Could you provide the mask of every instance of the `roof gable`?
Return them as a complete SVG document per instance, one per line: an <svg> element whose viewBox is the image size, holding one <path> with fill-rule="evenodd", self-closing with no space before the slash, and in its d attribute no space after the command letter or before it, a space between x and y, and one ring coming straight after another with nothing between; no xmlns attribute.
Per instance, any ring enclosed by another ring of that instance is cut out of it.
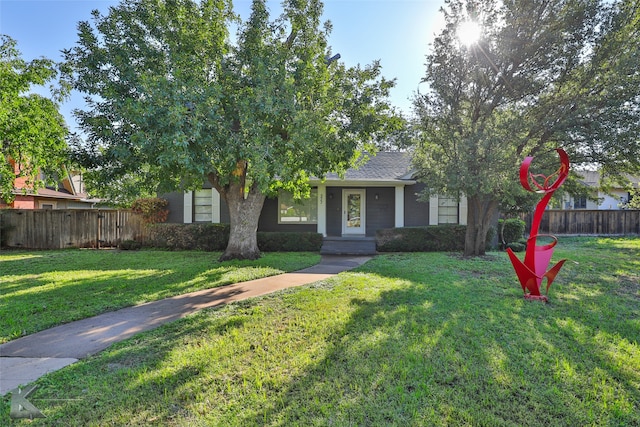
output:
<svg viewBox="0 0 640 427"><path fill-rule="evenodd" d="M343 179L346 181L400 181L411 180L412 172L412 161L411 154L407 152L380 152L375 155L370 155L368 161L357 168L351 168L347 170ZM331 181L342 180L336 173L331 173L326 175L326 180Z"/></svg>

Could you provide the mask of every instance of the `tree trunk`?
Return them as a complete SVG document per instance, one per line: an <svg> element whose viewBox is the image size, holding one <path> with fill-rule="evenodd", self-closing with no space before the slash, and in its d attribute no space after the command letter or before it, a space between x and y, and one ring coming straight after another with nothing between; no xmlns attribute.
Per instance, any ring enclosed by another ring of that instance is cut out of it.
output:
<svg viewBox="0 0 640 427"><path fill-rule="evenodd" d="M487 234L491 225L491 222L497 212L498 202L492 196L486 195L476 195L468 197L467 228L465 239L465 243L464 256L483 256L486 252Z"/></svg>
<svg viewBox="0 0 640 427"><path fill-rule="evenodd" d="M257 243L257 231L259 219L265 199L265 196L258 190L256 186L251 186L245 197L245 193L243 188L240 183L232 183L226 189L225 193L221 194L225 199L229 209L230 219L230 234L227 248L218 260L223 261L234 259L244 260L242 259L254 260L260 258L261 255Z"/></svg>

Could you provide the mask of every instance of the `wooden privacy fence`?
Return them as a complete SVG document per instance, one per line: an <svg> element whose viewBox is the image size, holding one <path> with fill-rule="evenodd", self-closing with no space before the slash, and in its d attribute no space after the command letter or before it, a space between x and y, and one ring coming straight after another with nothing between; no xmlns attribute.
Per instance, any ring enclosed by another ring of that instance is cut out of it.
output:
<svg viewBox="0 0 640 427"><path fill-rule="evenodd" d="M0 230L4 235L0 239L6 247L37 249L86 248L114 247L124 240L132 240L143 241L145 233L145 227L141 217L133 212L124 210L73 210L0 210Z"/></svg>
<svg viewBox="0 0 640 427"><path fill-rule="evenodd" d="M539 229L539 234L565 234L588 235L640 235L640 210L545 210ZM524 219L527 225L527 230L531 229L532 214L527 214Z"/></svg>

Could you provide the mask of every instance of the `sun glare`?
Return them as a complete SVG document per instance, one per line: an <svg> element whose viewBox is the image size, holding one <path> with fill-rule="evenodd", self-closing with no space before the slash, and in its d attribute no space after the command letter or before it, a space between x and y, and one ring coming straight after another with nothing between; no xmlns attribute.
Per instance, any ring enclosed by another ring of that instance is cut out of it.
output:
<svg viewBox="0 0 640 427"><path fill-rule="evenodd" d="M467 21L460 24L457 31L457 36L459 40L462 44L466 46L470 46L478 42L481 36L482 32L482 28L480 24L474 21Z"/></svg>

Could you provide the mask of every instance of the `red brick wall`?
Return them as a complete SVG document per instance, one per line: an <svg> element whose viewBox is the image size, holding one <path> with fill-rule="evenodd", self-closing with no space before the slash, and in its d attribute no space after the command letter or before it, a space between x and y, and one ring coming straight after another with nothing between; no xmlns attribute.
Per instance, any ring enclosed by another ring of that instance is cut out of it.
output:
<svg viewBox="0 0 640 427"><path fill-rule="evenodd" d="M17 195L12 205L13 209L37 209L35 197L31 196Z"/></svg>

